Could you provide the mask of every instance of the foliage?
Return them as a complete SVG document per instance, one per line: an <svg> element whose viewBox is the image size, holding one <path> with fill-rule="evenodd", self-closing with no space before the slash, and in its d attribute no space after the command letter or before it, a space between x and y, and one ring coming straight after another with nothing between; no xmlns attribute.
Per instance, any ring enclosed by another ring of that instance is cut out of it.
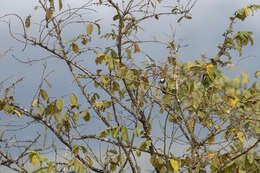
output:
<svg viewBox="0 0 260 173"><path fill-rule="evenodd" d="M3 17L15 15L24 27L22 38L16 38L27 46L33 45L45 50L51 55L57 59L64 62L73 78L73 84L79 89L73 93L66 93L62 96L51 95L52 86L43 72L42 79L31 105L27 106L17 102L13 93L20 80L5 88L0 101L0 110L11 118L15 114L25 124L24 128L41 128L45 129L44 133L37 135L29 141L22 141L22 150L14 155L10 154L17 145L9 146L10 135L1 135L1 165L19 172L30 172L32 168L37 172L56 172L62 169L74 170L80 173L87 172L125 172L129 170L133 172L142 172L146 170L141 160L147 157L154 172L205 172L209 171L214 172L260 172L260 157L257 147L260 140L260 86L258 81L259 71L256 71L254 81L249 82L249 76L243 71L240 76L230 79L224 74L223 69L227 66L233 68L231 51L235 49L242 57L242 49L249 44L254 45L252 31L243 31L235 32L233 28L236 22L243 21L252 13L260 9L260 5L250 5L236 11L230 19L230 25L224 33L224 42L218 46L219 51L215 57L207 57L187 62L182 62L177 58L182 47L173 39L167 41L165 48L169 52L167 64L159 64L142 50L142 42L137 37L144 21L149 20L156 22L162 16L174 15L178 16L176 23L186 19L192 20L190 13L194 4L191 0L185 5L180 3L170 9L163 7L164 12L157 11L158 6L163 6L164 1L159 0L137 1L132 0L118 2L111 0L90 1L81 7L64 9L63 1L45 0L39 0L39 5L34 9L44 12L43 21L36 25L34 19L34 15L29 15L24 21L19 15L11 14ZM101 20L88 21L84 13L89 12L97 13L94 9L99 7L112 9L116 12L112 18L113 23L110 32L103 33ZM86 32L78 34L69 40L64 40L65 28L70 25L75 26L79 22ZM84 56L92 56L96 58L86 60L97 65L89 67L77 60ZM91 45L98 39L111 45L107 47L98 47ZM139 55L149 57L142 65L134 62ZM30 30L39 25L41 33L31 34ZM165 78L165 84L163 92L159 82L160 78ZM182 155L176 154L179 144L183 146ZM94 124L100 127L93 131L90 127ZM46 153L50 152L55 154L55 159ZM47 139L46 134L51 134L53 138ZM8 129L5 133L13 133ZM23 139L17 139L16 144ZM32 123L26 123L29 119Z"/></svg>

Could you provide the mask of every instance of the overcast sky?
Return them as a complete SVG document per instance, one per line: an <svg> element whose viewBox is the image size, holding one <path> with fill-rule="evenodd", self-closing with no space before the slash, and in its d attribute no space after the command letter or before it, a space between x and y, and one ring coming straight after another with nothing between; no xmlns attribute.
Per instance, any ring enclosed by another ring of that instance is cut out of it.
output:
<svg viewBox="0 0 260 173"><path fill-rule="evenodd" d="M189 45L183 49L180 57L184 61L193 59L199 57L201 53L205 53L209 56L215 56L218 49L215 47L223 41L222 35L228 25L229 20L228 18L234 13L236 9L244 7L255 2L260 3L259 0L199 0L192 11L193 20L186 20L179 24L176 24L176 17L164 17L159 19L158 23L147 23L144 26L143 38L147 39L156 36L163 40L167 40L171 31L172 31L171 27L174 29L178 42ZM30 103L31 99L32 91L36 89L40 80L41 71L42 67L41 64L36 64L31 66L20 64L12 58L14 57L23 59L40 57L45 53L38 49L28 49L24 52L22 51L23 45L10 38L7 25L0 21L0 54L9 48L13 49L10 53L2 59L0 59L0 81L13 74L17 74L14 79L16 79L20 76L25 78L25 80L20 87L18 92L16 94L19 99L26 104ZM254 46L245 48L243 56L249 58L239 63L236 68L236 72L247 71L252 76L253 72L260 69L260 11L253 16L251 16L244 22L240 22L235 25L236 30L248 30L253 31L253 37L255 42ZM58 96L72 92L71 82L73 80L63 67L62 63L51 61L48 65L48 72L55 70L50 80L55 83L55 84L49 93ZM37 1L33 0L1 0L0 15L1 16L8 13L17 13L23 18L30 14L35 14L33 8L36 4ZM110 29L109 17L110 19L114 12L105 8L99 15L106 27ZM160 59L163 59L160 49L152 45L148 45L144 49ZM77 6L87 1L81 0L64 0L64 5L69 3L73 6ZM72 35L78 32L76 28L74 32L72 29L68 35ZM10 20L13 24L16 28L16 22L12 17ZM235 62L242 57L234 56ZM36 19L37 15L32 17Z"/></svg>

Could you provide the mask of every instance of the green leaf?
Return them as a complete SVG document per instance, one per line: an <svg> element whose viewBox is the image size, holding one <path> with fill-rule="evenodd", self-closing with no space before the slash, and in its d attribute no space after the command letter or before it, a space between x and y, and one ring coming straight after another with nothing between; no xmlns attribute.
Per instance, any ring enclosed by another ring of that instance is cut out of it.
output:
<svg viewBox="0 0 260 173"><path fill-rule="evenodd" d="M45 100L49 99L48 98L48 95L46 91L42 89L41 88L40 93L41 97Z"/></svg>
<svg viewBox="0 0 260 173"><path fill-rule="evenodd" d="M84 146L80 145L80 147L83 153L86 153L87 151L87 150Z"/></svg>
<svg viewBox="0 0 260 173"><path fill-rule="evenodd" d="M70 94L69 98L70 96L70 105L72 106L76 106L78 104L78 100L76 95L72 93L73 94Z"/></svg>
<svg viewBox="0 0 260 173"><path fill-rule="evenodd" d="M128 128L127 127L123 127L121 131L122 139L123 140L127 142L128 142L129 138L128 140Z"/></svg>
<svg viewBox="0 0 260 173"><path fill-rule="evenodd" d="M79 152L79 146L75 145L72 147L72 151L75 156L77 156Z"/></svg>
<svg viewBox="0 0 260 173"><path fill-rule="evenodd" d="M114 128L112 131L112 137L114 138L118 138L119 134L120 127L116 127L118 128Z"/></svg>
<svg viewBox="0 0 260 173"><path fill-rule="evenodd" d="M109 130L107 129L103 131L102 131L99 136L101 137L105 137L109 135Z"/></svg>
<svg viewBox="0 0 260 173"><path fill-rule="evenodd" d="M37 109L37 113L40 115L42 115L44 111L42 110L44 109L38 106Z"/></svg>
<svg viewBox="0 0 260 173"><path fill-rule="evenodd" d="M93 25L92 24L88 24L86 27L86 33L89 35L91 35L93 30Z"/></svg>
<svg viewBox="0 0 260 173"><path fill-rule="evenodd" d="M57 110L62 110L64 105L64 102L62 98L58 98L56 101L56 107L59 109Z"/></svg>
<svg viewBox="0 0 260 173"><path fill-rule="evenodd" d="M136 127L134 130L134 135L137 137L139 137L142 131L139 127Z"/></svg>

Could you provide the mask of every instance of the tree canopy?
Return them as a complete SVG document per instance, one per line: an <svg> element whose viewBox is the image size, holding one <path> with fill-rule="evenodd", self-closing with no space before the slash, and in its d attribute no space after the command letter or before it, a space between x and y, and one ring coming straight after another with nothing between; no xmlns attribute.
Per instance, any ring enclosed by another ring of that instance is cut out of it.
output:
<svg viewBox="0 0 260 173"><path fill-rule="evenodd" d="M223 42L218 45L216 55L210 57L204 54L192 61L183 62L179 56L185 46L176 40L174 31L167 41L156 39L144 40L139 33L145 32L144 25L155 25L162 17L177 16L176 23L192 21L192 10L197 1L131 0L126 1L104 0L89 0L78 7L72 7L60 0L38 0L38 5L34 7L35 15L31 14L24 18L17 14L7 14L0 17L3 21L13 16L22 29L18 31L9 25L9 35L24 46L24 50L29 52L33 48L38 48L46 53L47 57L40 57L31 61L19 61L20 63L31 64L42 61L42 73L36 90L32 90L33 96L29 105L19 102L16 98L16 91L23 82L23 78L19 78L13 82L1 81L0 116L1 127L0 146L0 169L4 167L10 171L23 172L62 172L75 171L79 173L90 172L154 172L159 173L178 172L255 173L260 172L260 157L258 145L260 141L260 109L259 70L255 69L254 77L250 78L245 71L233 79L226 75L224 69L234 70L233 55L243 56L243 48L254 44L253 32L246 30L238 31L237 25L242 23L260 9L260 4L251 4L235 11L232 16L226 16L230 24L223 31ZM51 58L63 62L63 66L72 78L71 85L74 91L56 95L52 92L52 86L59 84L48 81L52 77L46 69ZM168 53L162 62L142 47L146 44L153 45L154 50L161 46ZM108 28L106 23L97 15L104 10L112 10ZM26 129L37 132L30 136L19 136L15 134ZM82 32L70 33L75 27L80 28ZM9 123L14 120L18 124ZM0 59L8 53L7 50Z"/></svg>

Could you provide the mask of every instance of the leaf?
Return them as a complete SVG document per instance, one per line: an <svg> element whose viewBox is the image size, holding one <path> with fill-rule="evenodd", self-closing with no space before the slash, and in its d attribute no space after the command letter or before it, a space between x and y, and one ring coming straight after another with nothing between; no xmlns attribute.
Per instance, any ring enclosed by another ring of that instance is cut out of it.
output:
<svg viewBox="0 0 260 173"><path fill-rule="evenodd" d="M86 109L81 112L81 113L83 117L83 118L87 123L90 119L90 114L87 109Z"/></svg>
<svg viewBox="0 0 260 173"><path fill-rule="evenodd" d="M64 102L62 98L58 98L56 101L56 107L59 109L57 110L62 110L64 105Z"/></svg>
<svg viewBox="0 0 260 173"><path fill-rule="evenodd" d="M59 0L59 10L61 10L63 6L62 1L63 0Z"/></svg>
<svg viewBox="0 0 260 173"><path fill-rule="evenodd" d="M137 157L140 157L141 155L141 151L137 149L136 152Z"/></svg>
<svg viewBox="0 0 260 173"><path fill-rule="evenodd" d="M247 17L248 15L249 17L249 9L250 8L246 7L245 6L244 11Z"/></svg>
<svg viewBox="0 0 260 173"><path fill-rule="evenodd" d="M122 136L122 140L126 141L127 143L129 139L128 138L128 128L124 127L123 127L121 132Z"/></svg>
<svg viewBox="0 0 260 173"><path fill-rule="evenodd" d="M243 132L240 131L236 133L237 137L240 141L242 144L244 141L244 137L243 139L244 135Z"/></svg>
<svg viewBox="0 0 260 173"><path fill-rule="evenodd" d="M186 19L192 19L192 16L185 16Z"/></svg>
<svg viewBox="0 0 260 173"><path fill-rule="evenodd" d="M48 167L47 172L52 172L53 168L52 162L49 161L48 163Z"/></svg>
<svg viewBox="0 0 260 173"><path fill-rule="evenodd" d="M53 88L52 87L51 83L47 80L45 79L44 81L46 82L49 88Z"/></svg>
<svg viewBox="0 0 260 173"><path fill-rule="evenodd" d="M87 156L88 161L91 168L93 166L93 162L90 157Z"/></svg>
<svg viewBox="0 0 260 173"><path fill-rule="evenodd" d="M206 157L207 160L211 160L214 156L214 153L209 153Z"/></svg>
<svg viewBox="0 0 260 173"><path fill-rule="evenodd" d="M92 24L88 24L86 27L86 33L89 35L91 35L93 30L93 25Z"/></svg>
<svg viewBox="0 0 260 173"><path fill-rule="evenodd" d="M101 108L103 104L103 102L99 101L101 102L97 102L95 103L98 108Z"/></svg>
<svg viewBox="0 0 260 173"><path fill-rule="evenodd" d="M37 113L40 115L42 115L44 111L43 110L42 108L38 106L37 109Z"/></svg>
<svg viewBox="0 0 260 173"><path fill-rule="evenodd" d="M209 144L213 144L215 140L215 138L216 137L212 136L208 138L208 142Z"/></svg>
<svg viewBox="0 0 260 173"><path fill-rule="evenodd" d="M35 107L38 103L38 99L35 99L32 103L32 107Z"/></svg>
<svg viewBox="0 0 260 173"><path fill-rule="evenodd" d="M112 137L114 138L118 138L119 134L120 126L118 127L113 129L112 132Z"/></svg>
<svg viewBox="0 0 260 173"><path fill-rule="evenodd" d="M19 118L21 118L22 115L21 114L18 110L14 110L14 111L18 117Z"/></svg>
<svg viewBox="0 0 260 173"><path fill-rule="evenodd" d="M48 21L52 18L53 13L53 9L50 9L46 10L45 18L47 22Z"/></svg>
<svg viewBox="0 0 260 173"><path fill-rule="evenodd" d="M133 58L132 57L132 54L130 49L126 48L125 52L126 52L128 60L129 59Z"/></svg>
<svg viewBox="0 0 260 173"><path fill-rule="evenodd" d="M170 159L170 163L171 167L175 170L173 171L176 172L179 170L179 166L178 161L174 160L175 159Z"/></svg>
<svg viewBox="0 0 260 173"><path fill-rule="evenodd" d="M73 94L70 94L69 98L70 96L70 105L73 106L77 105L78 101L77 96L76 95L72 93Z"/></svg>
<svg viewBox="0 0 260 173"><path fill-rule="evenodd" d="M182 22L180 21L185 17L184 16L180 17L177 21L177 23L178 23Z"/></svg>
<svg viewBox="0 0 260 173"><path fill-rule="evenodd" d="M112 120L111 115L111 113L109 111L107 114L107 118L110 122Z"/></svg>
<svg viewBox="0 0 260 173"><path fill-rule="evenodd" d="M29 155L29 159L31 164L36 165L38 163L39 159L39 154L37 152L33 151L31 151Z"/></svg>
<svg viewBox="0 0 260 173"><path fill-rule="evenodd" d="M72 44L72 49L75 54L78 54L79 53L79 49L77 44L73 43Z"/></svg>
<svg viewBox="0 0 260 173"><path fill-rule="evenodd" d="M117 15L113 16L113 18L114 22L116 20L120 18L118 17L120 16Z"/></svg>
<svg viewBox="0 0 260 173"><path fill-rule="evenodd" d="M30 20L31 16L30 15L28 16L27 17L25 21L25 27L28 28L29 28L31 23Z"/></svg>
<svg viewBox="0 0 260 173"><path fill-rule="evenodd" d="M235 106L238 100L239 99L236 99L230 98L229 101L230 106L233 107Z"/></svg>
<svg viewBox="0 0 260 173"><path fill-rule="evenodd" d="M171 50L175 50L175 47L174 40L172 40L169 42Z"/></svg>
<svg viewBox="0 0 260 173"><path fill-rule="evenodd" d="M260 71L256 71L254 74L254 77L257 78L258 78L259 75L260 77Z"/></svg>
<svg viewBox="0 0 260 173"><path fill-rule="evenodd" d="M163 101L167 104L170 104L171 102L171 96L169 94L165 94L163 97Z"/></svg>
<svg viewBox="0 0 260 173"><path fill-rule="evenodd" d="M134 53L140 52L140 48L138 44L136 43L134 43Z"/></svg>
<svg viewBox="0 0 260 173"><path fill-rule="evenodd" d="M249 80L248 76L249 75L244 72L241 73L241 74L243 78L243 83L246 84L247 84Z"/></svg>
<svg viewBox="0 0 260 173"><path fill-rule="evenodd" d="M77 156L79 152L79 146L75 145L72 147L72 151L75 156Z"/></svg>
<svg viewBox="0 0 260 173"><path fill-rule="evenodd" d="M46 91L42 89L41 88L40 93L41 97L45 100L49 99L48 98L48 95Z"/></svg>

